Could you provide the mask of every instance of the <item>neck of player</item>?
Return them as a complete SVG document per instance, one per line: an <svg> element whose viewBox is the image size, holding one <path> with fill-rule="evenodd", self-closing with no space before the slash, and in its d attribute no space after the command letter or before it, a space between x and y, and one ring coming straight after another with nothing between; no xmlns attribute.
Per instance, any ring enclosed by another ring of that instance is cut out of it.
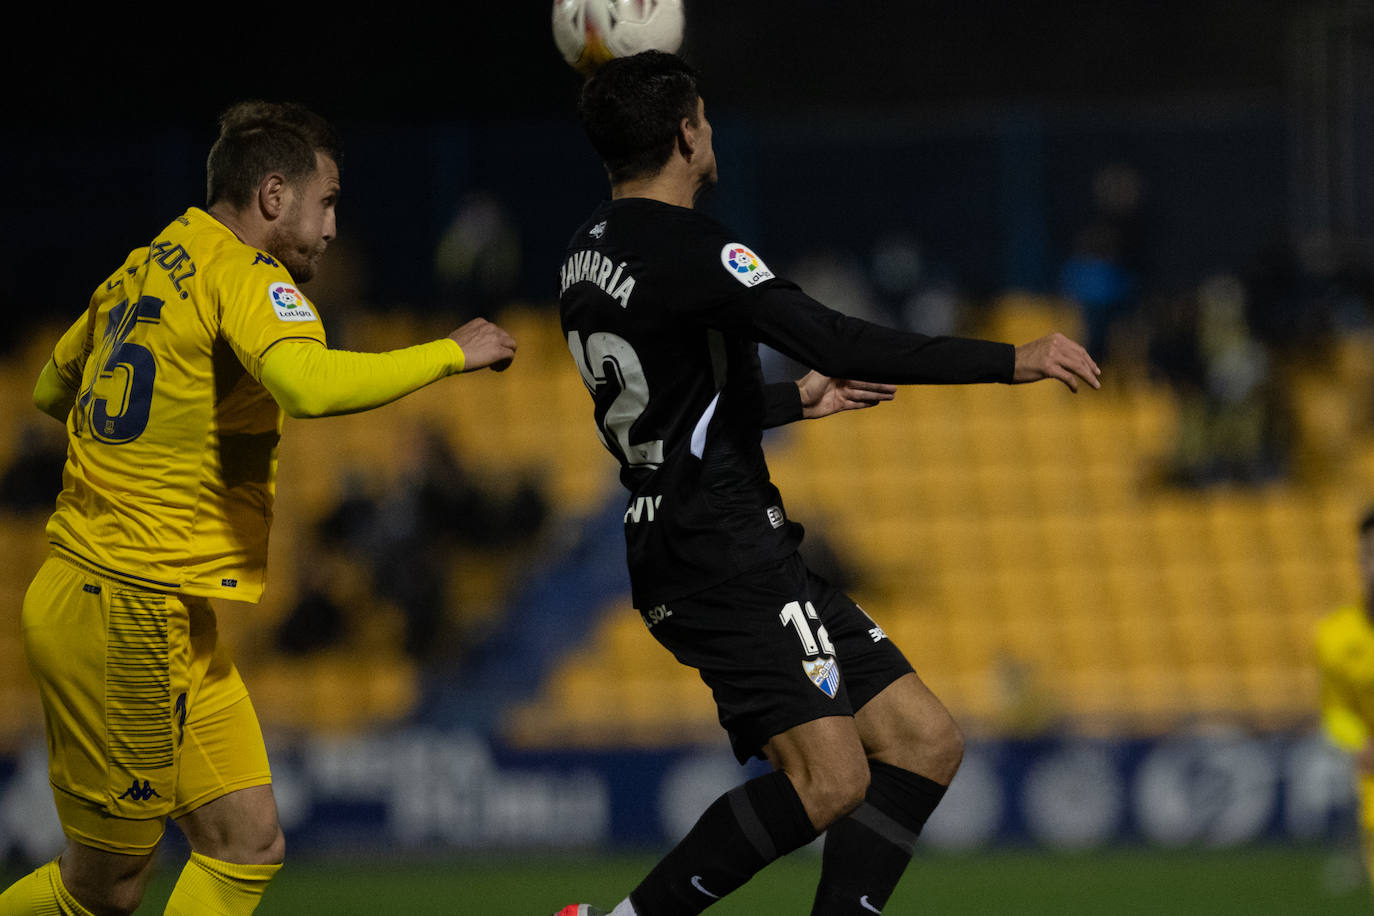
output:
<svg viewBox="0 0 1374 916"><path fill-rule="evenodd" d="M252 220L248 219L238 210L222 203L216 203L207 209L208 214L229 229L241 242L266 251L266 234L260 226L254 224Z"/></svg>
<svg viewBox="0 0 1374 916"><path fill-rule="evenodd" d="M628 179L612 186L612 199L635 198L646 198L685 208L693 208L697 198L706 185L705 179L690 168L691 164L676 156L656 174L648 177Z"/></svg>

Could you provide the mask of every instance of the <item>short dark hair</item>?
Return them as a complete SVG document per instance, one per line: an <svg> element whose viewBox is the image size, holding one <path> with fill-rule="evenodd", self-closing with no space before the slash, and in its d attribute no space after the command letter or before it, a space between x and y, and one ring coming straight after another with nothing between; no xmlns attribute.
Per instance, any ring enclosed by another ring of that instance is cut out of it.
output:
<svg viewBox="0 0 1374 916"><path fill-rule="evenodd" d="M207 162L207 206L223 201L239 209L250 203L261 181L271 172L280 172L291 184L315 172L317 150L339 163L340 158L339 143L334 129L328 121L298 103L276 103L253 100L236 103L220 115L220 135L210 150Z"/></svg>
<svg viewBox="0 0 1374 916"><path fill-rule="evenodd" d="M612 184L656 174L670 159L683 118L695 125L698 116L699 80L697 73L677 56L662 51L650 51L608 61L586 82L580 94L578 113L585 133L604 164Z"/></svg>

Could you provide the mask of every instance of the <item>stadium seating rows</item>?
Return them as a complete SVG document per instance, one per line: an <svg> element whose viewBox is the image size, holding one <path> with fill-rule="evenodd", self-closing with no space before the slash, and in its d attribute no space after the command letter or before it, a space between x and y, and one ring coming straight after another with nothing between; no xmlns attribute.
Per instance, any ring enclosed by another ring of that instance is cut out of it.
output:
<svg viewBox="0 0 1374 916"><path fill-rule="evenodd" d="M858 575L854 592L971 732L1006 735L1065 728L1092 733L1147 733L1220 720L1257 728L1301 727L1315 719L1317 682L1310 650L1313 624L1320 614L1360 595L1353 534L1374 470L1364 377L1335 367L1303 379L1295 408L1308 433L1297 442L1296 475L1271 484L1180 490L1162 485L1157 476L1173 446L1178 410L1170 391L1138 378L1123 382L1108 373L1103 391L1072 394L1057 384L906 389L879 410L790 427L769 441L770 464L792 516L827 536ZM589 644L563 662L538 700L512 712L508 724L513 740L530 744L616 741L649 744L716 733L707 688L656 645L624 598L613 600ZM1073 316L1055 304L1009 299L981 333L1018 342L1072 324ZM1345 366L1371 365L1367 340L1343 342Z"/></svg>
<svg viewBox="0 0 1374 916"><path fill-rule="evenodd" d="M299 595L312 565L314 526L350 491L383 496L413 473L421 437L437 431L484 486L500 489L534 477L563 525L596 509L615 484L585 410L586 392L571 367L555 314L544 308L512 308L500 318L520 341L519 360L506 374L479 373L433 387L369 413L307 421L287 420L279 453L279 487L270 549L268 587L261 604L218 603L218 619L268 729L346 731L402 720L413 712L420 695L420 669L401 649L401 612L384 602L366 604L351 611L348 643L304 656L283 654L273 636ZM0 669L0 755L41 734L41 710L25 662L18 630L24 589L48 550L43 533L46 514L0 512ZM452 587L454 607L463 609L459 628L480 633L493 622L520 573L506 553L472 546ZM17 409L0 411L0 470L9 464L23 428L49 422L28 407L34 381L61 327L36 334L30 345L0 363L0 395ZM403 346L446 333L450 328L398 313L356 319L337 336L336 345L373 350Z"/></svg>
<svg viewBox="0 0 1374 916"><path fill-rule="evenodd" d="M1152 474L1171 448L1177 410L1169 391L1134 378L1075 396L1056 384L906 389L880 409L769 433L770 463L792 515L828 540L856 575L855 594L970 730L1014 735L1065 726L1088 731L1151 732L1217 716L1262 728L1310 723L1316 702L1309 636L1317 615L1358 595L1352 526L1374 479L1374 455L1357 367L1373 363L1358 340L1344 362L1300 385L1298 411L1310 430L1299 476L1263 486L1180 491L1158 485ZM353 485L380 493L406 479L416 436L437 429L474 471L495 484L538 473L560 525L573 525L618 493L612 466L592 434L585 392L570 367L556 319L545 309L511 309L500 319L521 341L518 363L502 377L487 372L435 387L369 414L287 423L279 461L291 484L280 487L267 595L261 606L224 605L219 616L268 728L348 730L405 718L419 697L419 671L400 651L395 609L373 608L349 645L305 658L282 656L269 635L288 611L309 562L310 527ZM522 745L653 743L717 738L708 689L652 641L624 595L608 595L585 644L568 651L533 700L509 711L507 736ZM24 587L43 555L42 517L0 515L0 704L0 752L39 733L41 717L23 660L16 624ZM520 571L487 556L461 577L459 603L477 629L492 624ZM1023 341L1073 319L1053 304L1009 300L980 334ZM437 332L417 320L391 315L363 321L349 335L370 350L407 344ZM0 367L6 403L23 404L47 349L42 344ZM11 448L21 423L11 410L0 416L0 450Z"/></svg>

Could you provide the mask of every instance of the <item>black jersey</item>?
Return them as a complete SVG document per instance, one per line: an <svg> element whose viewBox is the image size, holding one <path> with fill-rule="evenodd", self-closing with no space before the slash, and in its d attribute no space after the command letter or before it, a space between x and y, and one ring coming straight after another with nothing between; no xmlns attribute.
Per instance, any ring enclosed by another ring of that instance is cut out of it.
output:
<svg viewBox="0 0 1374 916"><path fill-rule="evenodd" d="M829 376L897 383L1011 382L1014 350L1007 344L900 332L843 315L812 300L791 283L773 275L761 259L719 222L697 211L640 197L604 202L573 235L559 275L562 328L577 367L592 396L597 435L621 465L621 481L630 493L624 518L633 603L642 609L692 594L792 553L801 541L803 529L788 518L780 494L771 483L762 447L762 430L802 417L799 393L793 381L765 385L757 352L760 341Z"/></svg>

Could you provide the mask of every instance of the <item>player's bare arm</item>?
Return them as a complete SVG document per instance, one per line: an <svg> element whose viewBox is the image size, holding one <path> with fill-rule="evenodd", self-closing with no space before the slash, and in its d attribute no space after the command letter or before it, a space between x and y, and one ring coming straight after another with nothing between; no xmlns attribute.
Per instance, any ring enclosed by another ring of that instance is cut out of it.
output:
<svg viewBox="0 0 1374 916"><path fill-rule="evenodd" d="M802 405L804 419L822 418L842 411L867 408L894 399L896 391L896 385L832 378L813 370L797 381Z"/></svg>
<svg viewBox="0 0 1374 916"><path fill-rule="evenodd" d="M1082 346L1059 333L1055 332L1015 348L1014 383L1027 383L1051 378L1059 380L1076 393L1080 380L1099 390L1101 370Z"/></svg>
<svg viewBox="0 0 1374 916"><path fill-rule="evenodd" d="M488 368L498 372L503 371L511 364L517 348L515 339L502 328L482 318L476 318L450 333L448 337L460 345L465 357L464 372Z"/></svg>

